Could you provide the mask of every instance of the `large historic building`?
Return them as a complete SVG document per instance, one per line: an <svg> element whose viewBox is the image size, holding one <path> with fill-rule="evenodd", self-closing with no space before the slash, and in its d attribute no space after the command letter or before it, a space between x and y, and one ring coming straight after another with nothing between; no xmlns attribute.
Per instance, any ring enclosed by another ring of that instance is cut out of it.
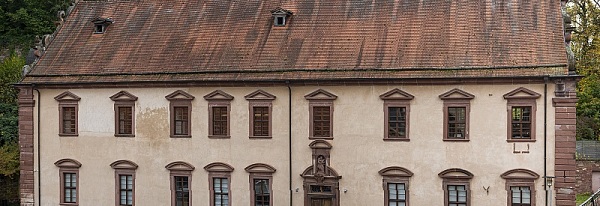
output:
<svg viewBox="0 0 600 206"><path fill-rule="evenodd" d="M569 55L569 22L562 12L566 1L546 0L529 1L365 0L110 0L76 2L54 35L45 37L39 49L43 53L18 86L20 90L21 205L136 205L283 206L425 206L574 206L575 164L575 84L578 78Z"/></svg>

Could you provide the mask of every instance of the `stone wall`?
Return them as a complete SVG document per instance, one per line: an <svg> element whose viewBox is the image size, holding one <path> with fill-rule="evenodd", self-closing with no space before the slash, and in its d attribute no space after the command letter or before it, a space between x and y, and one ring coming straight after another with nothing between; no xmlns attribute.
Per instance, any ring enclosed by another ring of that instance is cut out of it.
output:
<svg viewBox="0 0 600 206"><path fill-rule="evenodd" d="M600 160L578 160L577 163L577 167L576 171L577 175L576 180L575 190L577 194L585 193L587 192L591 193L595 192L592 188L592 175L593 171L600 171Z"/></svg>

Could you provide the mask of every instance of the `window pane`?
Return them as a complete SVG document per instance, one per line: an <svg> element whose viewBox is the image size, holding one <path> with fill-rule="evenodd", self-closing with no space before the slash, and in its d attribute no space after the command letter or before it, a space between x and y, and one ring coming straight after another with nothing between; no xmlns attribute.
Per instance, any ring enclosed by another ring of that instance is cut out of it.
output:
<svg viewBox="0 0 600 206"><path fill-rule="evenodd" d="M388 138L405 138L406 136L406 108L404 107L388 107Z"/></svg>
<svg viewBox="0 0 600 206"><path fill-rule="evenodd" d="M512 107L511 116L512 114L511 121L511 128L512 126L511 133L511 137L515 139L530 139L531 137L531 119L532 115L531 112L532 108L529 106L522 106L520 107Z"/></svg>
<svg viewBox="0 0 600 206"><path fill-rule="evenodd" d="M118 125L119 126L118 131L119 134L132 134L132 107L118 107L119 120Z"/></svg>
<svg viewBox="0 0 600 206"><path fill-rule="evenodd" d="M179 135L186 135L189 133L188 128L188 122L189 116L188 111L188 107L174 107L175 112L174 125L174 134Z"/></svg>
<svg viewBox="0 0 600 206"><path fill-rule="evenodd" d="M253 135L256 136L268 136L269 134L269 107L253 107L253 113L254 111L253 118L253 122L254 128Z"/></svg>
<svg viewBox="0 0 600 206"><path fill-rule="evenodd" d="M223 184L221 185L222 187L223 192L227 193L228 191L228 180L226 179L222 179L221 183Z"/></svg>
<svg viewBox="0 0 600 206"><path fill-rule="evenodd" d="M75 134L75 126L76 116L75 107L62 107L63 117L63 125L62 132L66 134Z"/></svg>
<svg viewBox="0 0 600 206"><path fill-rule="evenodd" d="M448 122L447 128L448 134L448 138L463 139L466 137L466 107L448 107L448 118L447 122Z"/></svg>
<svg viewBox="0 0 600 206"><path fill-rule="evenodd" d="M213 119L212 118L213 130L213 135L227 135L227 128L228 114L227 107L212 107Z"/></svg>
<svg viewBox="0 0 600 206"><path fill-rule="evenodd" d="M330 137L330 124L331 126L330 117L330 107L326 106L315 106L317 107L313 107L313 136L318 137Z"/></svg>

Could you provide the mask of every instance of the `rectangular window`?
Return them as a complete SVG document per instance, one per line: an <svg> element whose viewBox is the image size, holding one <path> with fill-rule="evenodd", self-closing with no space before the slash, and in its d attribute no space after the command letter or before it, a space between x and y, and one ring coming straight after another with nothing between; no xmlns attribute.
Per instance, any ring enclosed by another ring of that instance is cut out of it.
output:
<svg viewBox="0 0 600 206"><path fill-rule="evenodd" d="M119 175L119 193L120 197L119 204L122 206L132 206L133 204L133 185L134 187L133 180L133 175Z"/></svg>
<svg viewBox="0 0 600 206"><path fill-rule="evenodd" d="M188 135L189 133L189 124L188 126L189 120L188 107L174 107L174 111L175 113L174 118L174 135Z"/></svg>
<svg viewBox="0 0 600 206"><path fill-rule="evenodd" d="M532 111L531 113L532 108L529 106L513 106L511 113L511 120L512 128L511 135L512 139L531 139L531 123Z"/></svg>
<svg viewBox="0 0 600 206"><path fill-rule="evenodd" d="M77 119L76 112L76 108L74 107L62 107L62 127L63 125L62 132L64 134L76 134L76 123Z"/></svg>
<svg viewBox="0 0 600 206"><path fill-rule="evenodd" d="M118 107L118 134L133 134L133 108L128 106L126 107Z"/></svg>
<svg viewBox="0 0 600 206"><path fill-rule="evenodd" d="M269 125L269 116L270 116L269 112L270 108L268 107L260 107L256 106L258 107L253 107L253 136L270 136Z"/></svg>
<svg viewBox="0 0 600 206"><path fill-rule="evenodd" d="M388 138L407 138L406 133L406 107L388 107Z"/></svg>
<svg viewBox="0 0 600 206"><path fill-rule="evenodd" d="M227 136L228 134L228 108L226 107L220 107L214 106L216 107L212 107L213 118L212 121L213 130L212 131L212 135L223 136Z"/></svg>
<svg viewBox="0 0 600 206"><path fill-rule="evenodd" d="M527 186L512 186L514 187L510 187L511 191L512 206L531 206L531 192L529 187Z"/></svg>
<svg viewBox="0 0 600 206"><path fill-rule="evenodd" d="M174 176L175 185L175 206L189 206L190 204L190 198L189 181L188 176Z"/></svg>
<svg viewBox="0 0 600 206"><path fill-rule="evenodd" d="M330 107L326 106L314 106L313 109L313 137L331 137L330 133L331 129L331 114Z"/></svg>
<svg viewBox="0 0 600 206"><path fill-rule="evenodd" d="M448 185L447 187L448 197L448 206L467 206L467 193L466 186L462 185Z"/></svg>
<svg viewBox="0 0 600 206"><path fill-rule="evenodd" d="M254 206L270 206L270 197L269 180L267 179L254 179L254 189L255 193L254 196L255 202Z"/></svg>
<svg viewBox="0 0 600 206"><path fill-rule="evenodd" d="M214 206L229 206L229 193L228 178L213 178L213 187L214 195L213 193L214 202Z"/></svg>
<svg viewBox="0 0 600 206"><path fill-rule="evenodd" d="M63 173L64 186L63 189L64 195L63 199L63 203L77 203L77 174L75 173Z"/></svg>
<svg viewBox="0 0 600 206"><path fill-rule="evenodd" d="M310 192L313 193L331 193L332 191L332 187L330 186L311 185L310 186Z"/></svg>
<svg viewBox="0 0 600 206"><path fill-rule="evenodd" d="M406 206L406 192L405 185L402 183L388 183L388 206Z"/></svg>
<svg viewBox="0 0 600 206"><path fill-rule="evenodd" d="M448 134L447 138L450 139L465 139L466 137L466 108L464 107L448 107L447 126L447 134Z"/></svg>

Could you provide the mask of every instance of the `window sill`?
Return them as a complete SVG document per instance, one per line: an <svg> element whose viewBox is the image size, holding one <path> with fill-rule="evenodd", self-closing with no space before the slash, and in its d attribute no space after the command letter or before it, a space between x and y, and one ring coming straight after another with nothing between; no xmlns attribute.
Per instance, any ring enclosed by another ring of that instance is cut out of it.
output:
<svg viewBox="0 0 600 206"><path fill-rule="evenodd" d="M507 139L508 144L509 143L516 142L536 142L536 140L534 139Z"/></svg>
<svg viewBox="0 0 600 206"><path fill-rule="evenodd" d="M191 138L191 135L172 135L169 137L174 138Z"/></svg>
<svg viewBox="0 0 600 206"><path fill-rule="evenodd" d="M64 137L76 137L79 135L77 134L59 134L59 136Z"/></svg>
<svg viewBox="0 0 600 206"><path fill-rule="evenodd" d="M272 139L272 136L249 136L250 139Z"/></svg>
<svg viewBox="0 0 600 206"><path fill-rule="evenodd" d="M408 138L385 138L382 140L387 141L403 141L407 142L411 140Z"/></svg>
<svg viewBox="0 0 600 206"><path fill-rule="evenodd" d="M332 140L335 138L331 137L309 137L309 140Z"/></svg>
<svg viewBox="0 0 600 206"><path fill-rule="evenodd" d="M443 141L448 142L468 142L471 140L467 139L443 139Z"/></svg>
<svg viewBox="0 0 600 206"><path fill-rule="evenodd" d="M79 204L77 203L60 203L61 206L76 206Z"/></svg>
<svg viewBox="0 0 600 206"><path fill-rule="evenodd" d="M231 137L228 135L209 135L208 138L213 139L228 139Z"/></svg>
<svg viewBox="0 0 600 206"><path fill-rule="evenodd" d="M135 135L133 134L116 134L113 136L118 137L135 137Z"/></svg>

